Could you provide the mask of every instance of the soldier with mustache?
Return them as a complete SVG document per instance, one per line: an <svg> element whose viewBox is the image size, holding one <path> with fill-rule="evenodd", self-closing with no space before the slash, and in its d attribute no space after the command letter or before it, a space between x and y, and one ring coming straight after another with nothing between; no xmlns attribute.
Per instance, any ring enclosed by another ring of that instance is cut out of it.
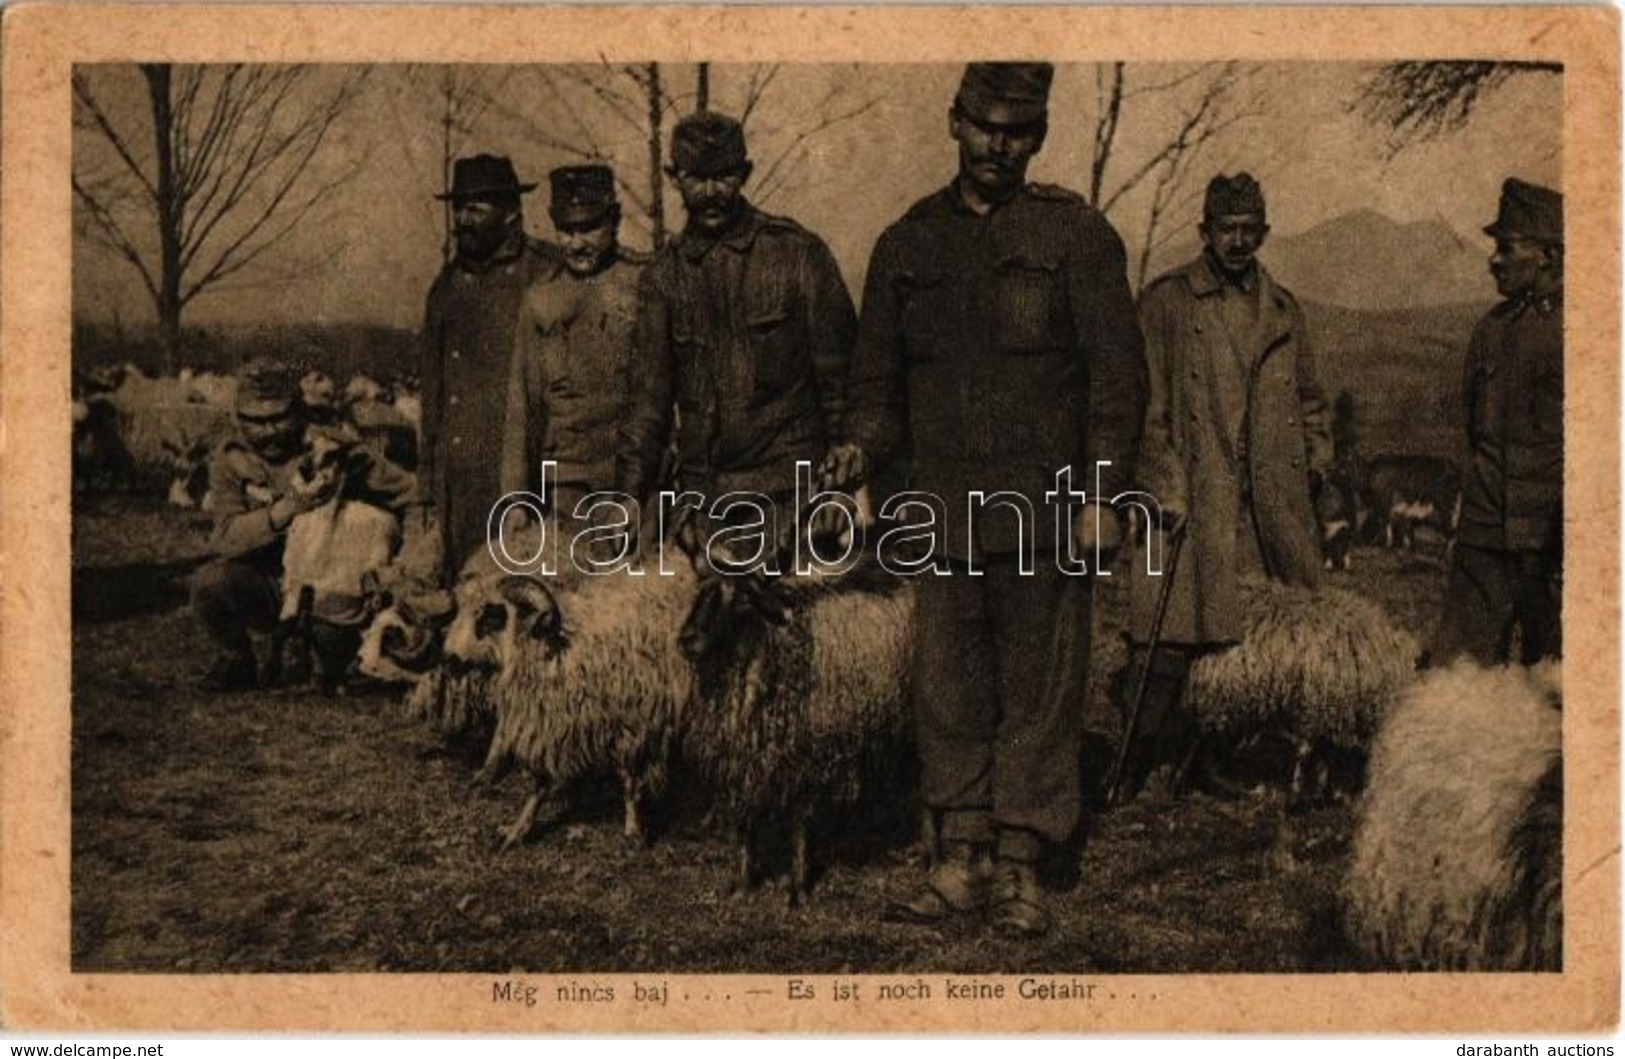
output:
<svg viewBox="0 0 1625 1059"><path fill-rule="evenodd" d="M642 279L632 376L634 391L622 439L619 478L622 491L640 498L652 489L677 410L680 485L711 500L726 492L747 492L772 502L781 535L791 526L796 461L819 465L837 444L842 423L846 377L856 320L853 303L834 259L823 240L794 221L757 210L742 193L752 171L740 122L714 111L685 116L672 133L668 174L680 190L687 215L686 229L659 252Z"/></svg>
<svg viewBox="0 0 1625 1059"><path fill-rule="evenodd" d="M558 168L550 174L552 197L549 212L560 238L563 264L530 285L520 309L503 432L502 491L540 493L543 461L555 463L543 498L558 511L561 525L567 525L582 497L614 488L617 434L626 410L638 284L647 258L624 249L617 240L621 213L610 166L595 164Z"/></svg>
<svg viewBox="0 0 1625 1059"><path fill-rule="evenodd" d="M1564 359L1564 242L1562 194L1511 177L1504 182L1496 221L1483 230L1496 241L1489 267L1503 301L1479 322L1471 338L1464 370L1467 424L1459 536L1455 544L1442 621L1430 656L1437 664L1465 654L1486 665L1506 663L1511 658L1514 630L1519 634L1519 659L1525 664L1561 655L1562 538Z"/></svg>

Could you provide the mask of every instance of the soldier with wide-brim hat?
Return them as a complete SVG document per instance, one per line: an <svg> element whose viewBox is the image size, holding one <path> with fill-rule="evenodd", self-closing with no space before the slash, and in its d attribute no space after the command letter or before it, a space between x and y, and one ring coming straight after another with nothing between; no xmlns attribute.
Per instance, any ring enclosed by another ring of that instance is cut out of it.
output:
<svg viewBox="0 0 1625 1059"><path fill-rule="evenodd" d="M1463 654L1487 665L1510 662L1515 642L1523 664L1561 655L1564 428L1564 264L1563 197L1558 191L1509 176L1503 183L1496 219L1483 230L1496 241L1488 266L1503 300L1479 321L1470 340L1465 366L1467 456L1463 476L1459 523L1441 620L1428 654L1432 663L1441 665Z"/></svg>
<svg viewBox="0 0 1625 1059"><path fill-rule="evenodd" d="M481 200L488 201L517 201L520 196L536 189L537 184L521 182L510 159L486 153L458 159L454 163L452 185L449 190L434 196L438 200L456 202Z"/></svg>
<svg viewBox="0 0 1625 1059"><path fill-rule="evenodd" d="M431 500L445 554L442 575L448 586L463 563L485 547L490 509L500 498L501 424L519 306L526 288L559 267L561 258L555 246L526 237L521 197L537 186L521 180L509 158L491 154L478 154L455 161L451 188L436 197L450 203L455 252L435 280L427 298L420 367L423 405L419 470L426 496Z"/></svg>

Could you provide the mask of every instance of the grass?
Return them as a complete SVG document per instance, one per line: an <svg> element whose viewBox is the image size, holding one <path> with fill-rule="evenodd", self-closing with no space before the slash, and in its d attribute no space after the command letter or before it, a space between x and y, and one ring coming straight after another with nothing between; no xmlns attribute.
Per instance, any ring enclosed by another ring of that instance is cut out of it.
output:
<svg viewBox="0 0 1625 1059"><path fill-rule="evenodd" d="M190 517L141 499L81 499L75 511L72 743L72 958L74 971L847 972L1305 972L1367 969L1338 934L1336 894L1353 822L1346 800L1294 812L1270 789L1235 803L1193 798L1092 810L1084 840L1050 865L1058 929L1039 943L1006 942L969 923L928 930L883 921L885 899L909 893L923 870L907 800L867 807L860 819L827 820L813 905L793 912L774 887L736 899L724 892L733 853L694 797L675 803L655 844L634 849L621 838L616 791L592 788L573 817L502 857L492 847L526 792L518 775L489 790L469 788L482 747L445 741L405 719L393 696L282 691L210 697L193 690L209 654L184 607L183 577L202 553L202 532ZM1343 583L1372 594L1418 634L1430 627L1444 572L1437 548L1410 555L1361 549ZM1115 738L1116 717L1100 680L1089 705L1089 779L1098 783ZM1103 590L1096 605L1104 627L1118 621L1119 596Z"/></svg>

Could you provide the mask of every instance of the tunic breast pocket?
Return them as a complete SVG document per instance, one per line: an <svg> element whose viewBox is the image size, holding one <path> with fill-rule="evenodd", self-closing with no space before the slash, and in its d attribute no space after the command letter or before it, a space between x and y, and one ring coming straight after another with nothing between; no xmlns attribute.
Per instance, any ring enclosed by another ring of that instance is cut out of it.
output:
<svg viewBox="0 0 1625 1059"><path fill-rule="evenodd" d="M1561 371L1542 373L1534 377L1530 397L1530 426L1533 436L1543 439L1561 438L1563 434L1564 394L1563 376Z"/></svg>
<svg viewBox="0 0 1625 1059"><path fill-rule="evenodd" d="M796 385L807 370L805 331L799 316L786 305L763 308L752 312L747 319L748 338L754 371L754 401L759 404L771 401Z"/></svg>
<svg viewBox="0 0 1625 1059"><path fill-rule="evenodd" d="M901 325L907 362L912 365L930 364L938 359L942 332L949 307L945 303L945 281L941 272L916 271L899 273L893 280L894 293L900 308Z"/></svg>
<svg viewBox="0 0 1625 1059"><path fill-rule="evenodd" d="M1001 259L995 263L995 332L992 337L1001 350L1014 353L1034 353L1062 348L1071 343L1072 330L1062 271L1058 263L1018 255Z"/></svg>
<svg viewBox="0 0 1625 1059"><path fill-rule="evenodd" d="M676 360L675 368L676 394L679 407L694 410L701 410L707 402L707 395L712 392L711 366L705 342L691 331L681 328L674 328L671 338Z"/></svg>

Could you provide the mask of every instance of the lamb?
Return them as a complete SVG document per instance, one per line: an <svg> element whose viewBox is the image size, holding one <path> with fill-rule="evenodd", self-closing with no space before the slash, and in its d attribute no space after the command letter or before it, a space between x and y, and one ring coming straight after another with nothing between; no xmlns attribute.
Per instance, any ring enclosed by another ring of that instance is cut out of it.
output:
<svg viewBox="0 0 1625 1059"><path fill-rule="evenodd" d="M1291 790L1302 795L1323 787L1327 778L1324 751L1331 749L1359 750L1369 745L1388 699L1413 679L1419 650L1414 638L1390 620L1378 605L1353 592L1328 587L1317 592L1272 581L1243 582L1244 640L1230 649L1203 657L1192 666L1189 684L1189 709L1203 732L1221 739L1238 740L1276 729L1292 735L1298 748Z"/></svg>
<svg viewBox="0 0 1625 1059"><path fill-rule="evenodd" d="M715 794L735 831L739 854L731 889L740 894L756 884L761 841L770 826L787 826L791 856L789 899L793 908L809 900L809 828L819 807L856 805L868 781L889 774L907 754L910 720L907 691L913 596L906 586L873 567L861 567L846 576L828 573L769 581L758 575L714 576L703 585L683 634L683 649L696 667L699 694L684 723L682 753Z"/></svg>
<svg viewBox="0 0 1625 1059"><path fill-rule="evenodd" d="M1378 737L1372 757L1370 783L1359 809L1350 865L1343 886L1345 932L1360 949L1384 965L1417 970L1560 970L1562 965L1562 777L1560 676L1556 662L1526 670L1515 667L1485 669L1465 661L1431 672L1399 698Z"/></svg>
<svg viewBox="0 0 1625 1059"><path fill-rule="evenodd" d="M299 684L308 679L311 648L316 647L321 665L321 685L324 691L337 691L360 640L360 628L367 620L365 578L387 567L400 544L400 524L393 512L345 495L345 474L352 443L344 435L313 431L311 451L303 458L292 485L312 495L336 488L330 500L295 517L287 529L283 560L283 606L273 638L266 681ZM293 645L292 667L283 671L283 648Z"/></svg>
<svg viewBox="0 0 1625 1059"><path fill-rule="evenodd" d="M690 670L678 647L678 632L694 598L694 574L681 563L669 576L650 570L638 576L624 572L551 578L509 577L493 584L476 618L459 615L460 628L447 634L447 653L497 673L490 692L496 721L484 772L491 775L513 761L522 765L536 783L515 822L504 833L501 848L507 850L528 836L545 801L551 802L549 816L562 811L573 784L591 773L613 768L622 783L624 833L629 840L646 842L645 809L664 789L669 758L693 690ZM472 628L474 642L466 642L461 630Z"/></svg>

